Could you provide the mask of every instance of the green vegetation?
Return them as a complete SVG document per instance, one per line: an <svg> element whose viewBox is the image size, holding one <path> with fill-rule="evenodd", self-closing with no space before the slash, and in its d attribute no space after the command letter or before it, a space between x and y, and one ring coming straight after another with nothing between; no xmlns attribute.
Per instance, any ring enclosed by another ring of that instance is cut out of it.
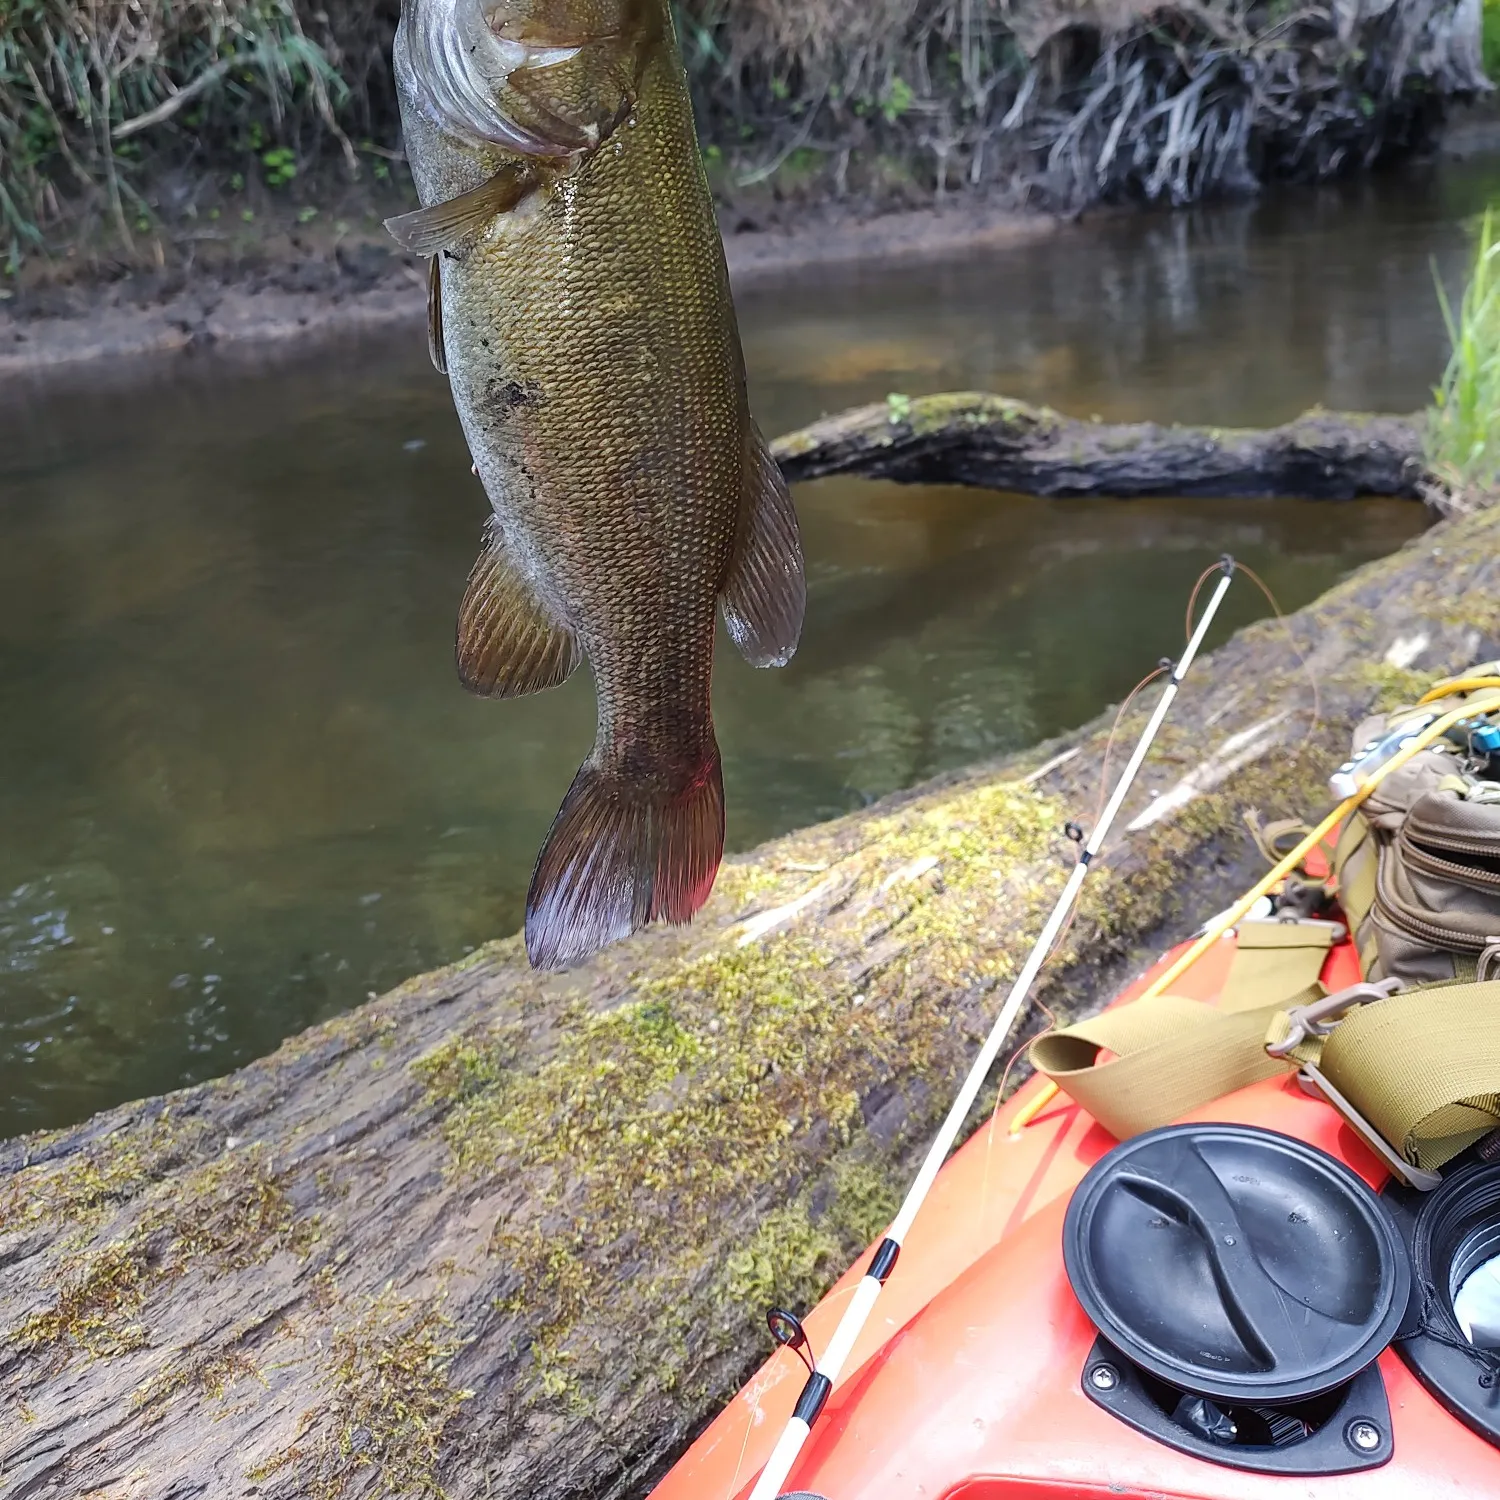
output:
<svg viewBox="0 0 1500 1500"><path fill-rule="evenodd" d="M1160 196L1167 178L1155 137L1204 56L1236 53L1244 89L1212 92L1224 132L1253 128L1264 170L1319 175L1366 156L1386 131L1400 141L1411 122L1389 102L1472 88L1472 37L1431 46L1399 5L1367 18L1346 36L1317 8L1207 0L1199 22L1184 11L1171 34L1152 23L1156 5L1136 0L1086 8L1087 20L1059 0L672 0L715 190L731 199L856 193L882 200L926 201L934 188L1050 172L1051 138L1031 128L1023 145L1016 120L1063 130L1080 110L1069 152L1084 173L1073 187L1053 184L1062 197ZM0 0L0 265L14 271L24 257L89 249L119 259L160 258L175 236L202 241L200 220L267 218L262 203L216 203L227 192L297 196L290 212L323 205L348 171L380 186L390 180L400 138L389 61L399 0ZM1292 49L1306 58L1307 95L1257 117L1252 74ZM1173 200L1247 184L1250 157L1176 183ZM1150 80L1149 94L1085 102L1138 61ZM1497 48L1500 0L1485 0L1486 58ZM1318 110L1317 148L1308 155L1304 111ZM1123 134L1107 135L1120 110L1140 110Z"/></svg>
<svg viewBox="0 0 1500 1500"><path fill-rule="evenodd" d="M1445 485L1467 503L1492 499L1500 485L1500 247L1494 210L1487 210L1481 222L1472 273L1456 313L1440 282L1438 292L1453 348L1448 366L1434 396L1426 442L1428 466Z"/></svg>
<svg viewBox="0 0 1500 1500"><path fill-rule="evenodd" d="M258 1265L279 1249L306 1257L318 1240L317 1222L295 1214L283 1177L256 1146L226 1152L176 1181L166 1175L199 1138L191 1126L169 1145L171 1125L165 1118L149 1128L145 1142L132 1141L110 1162L106 1142L99 1157L91 1156L26 1184L36 1191L0 1204L0 1225L7 1229L62 1214L75 1229L85 1232L122 1201L143 1193L144 1207L127 1232L71 1260L55 1281L51 1305L27 1318L13 1333L14 1346L22 1352L40 1349L79 1351L98 1357L126 1352L149 1341L138 1316L153 1288L200 1265L227 1272Z"/></svg>
<svg viewBox="0 0 1500 1500"><path fill-rule="evenodd" d="M158 219L150 179L202 146L212 168L261 153L268 181L285 184L295 175L297 151L315 154L328 138L349 145L338 115L360 116L356 91L383 62L372 50L388 44L389 30L350 7L333 17L322 9L303 14L294 0L146 0L113 0L82 6L71 0L6 0L0 7L0 251L13 269L23 253L101 216L112 225L121 248L132 248L134 234ZM352 70L339 69L362 28L371 54Z"/></svg>
<svg viewBox="0 0 1500 1500"><path fill-rule="evenodd" d="M1500 0L1484 0L1482 18L1482 55L1485 71L1492 80L1500 79Z"/></svg>
<svg viewBox="0 0 1500 1500"><path fill-rule="evenodd" d="M713 1243L722 1208L751 1183L757 1193L791 1194L721 1272L717 1301L739 1308L752 1290L775 1284L788 1297L807 1301L886 1225L895 1206L891 1183L863 1129L860 1092L897 1068L921 1070L950 1042L950 992L1003 979L1012 960L987 954L996 894L1056 845L1062 814L1056 803L1030 786L989 781L936 793L859 826L859 843L818 871L775 882L782 901L829 880L839 883L843 908L863 910L869 922L900 923L908 957L898 971L861 981L805 922L742 945L733 939L631 980L632 999L600 1013L581 1000L560 1019L557 1051L539 1068L516 1070L516 1031L502 1027L450 1037L412 1066L440 1117L456 1179L477 1184L523 1172L529 1199L497 1224L491 1248L515 1276L516 1300L505 1307L541 1316L534 1356L555 1395L570 1391L569 1335L590 1320L598 1287L628 1264L650 1263L654 1280L694 1275L700 1246ZM808 1130L826 1131L842 1145L836 1168L813 1183L797 1182ZM1054 897L1062 865L1009 891L1006 913L1023 921ZM755 866L726 869L722 900L757 887L767 876ZM909 965L941 985L905 978Z"/></svg>

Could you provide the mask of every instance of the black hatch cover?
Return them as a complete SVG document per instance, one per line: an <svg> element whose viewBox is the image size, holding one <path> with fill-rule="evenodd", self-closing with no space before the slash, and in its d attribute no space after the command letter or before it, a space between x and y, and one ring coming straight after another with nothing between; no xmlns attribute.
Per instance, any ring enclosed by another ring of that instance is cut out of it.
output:
<svg viewBox="0 0 1500 1500"><path fill-rule="evenodd" d="M1126 1358L1179 1389L1223 1401L1284 1403L1332 1390L1368 1365L1390 1342L1406 1311L1412 1279L1407 1252L1392 1220L1367 1185L1337 1160L1293 1138L1251 1127L1212 1124L1173 1126L1140 1135L1116 1148L1092 1168L1073 1195L1064 1224L1064 1257L1072 1288L1094 1325Z"/></svg>

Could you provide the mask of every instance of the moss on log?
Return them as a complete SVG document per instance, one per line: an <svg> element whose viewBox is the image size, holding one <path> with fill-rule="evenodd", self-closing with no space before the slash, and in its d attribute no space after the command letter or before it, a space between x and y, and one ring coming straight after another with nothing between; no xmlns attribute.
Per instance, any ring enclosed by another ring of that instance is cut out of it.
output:
<svg viewBox="0 0 1500 1500"><path fill-rule="evenodd" d="M876 1232L1071 862L1062 822L1094 815L1107 715L1061 741L933 784L753 851L727 865L708 911L691 929L650 933L565 976L536 976L512 938L289 1041L273 1055L222 1080L0 1146L0 1474L9 1497L342 1497L392 1495L597 1500L639 1492L765 1351L764 1305L808 1302ZM1047 980L1042 997L1064 1015L1096 1003L1131 965L1226 901L1258 868L1241 822L1245 808L1307 815L1325 806L1324 776L1370 708L1406 699L1433 675L1500 654L1500 511L1448 522L1392 557L1363 569L1289 622L1320 683L1321 717L1281 626L1269 621L1243 631L1194 672Z"/></svg>
<svg viewBox="0 0 1500 1500"><path fill-rule="evenodd" d="M915 398L893 396L885 403L842 412L778 440L772 450L791 481L847 472L908 483L956 483L1042 496L1349 499L1376 495L1422 498L1427 477L1422 455L1422 418L1313 411L1278 429L1250 430L1083 421L996 395L962 392Z"/></svg>

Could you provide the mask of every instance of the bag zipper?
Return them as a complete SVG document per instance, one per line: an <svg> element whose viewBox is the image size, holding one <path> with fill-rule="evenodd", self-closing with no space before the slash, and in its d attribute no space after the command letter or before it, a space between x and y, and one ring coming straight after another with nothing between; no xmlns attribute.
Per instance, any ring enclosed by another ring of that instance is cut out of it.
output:
<svg viewBox="0 0 1500 1500"><path fill-rule="evenodd" d="M1383 868L1387 861L1377 862L1375 910L1386 917L1391 924L1410 935L1439 948L1455 949L1482 953L1489 941L1483 937L1476 938L1467 933L1446 928L1411 915L1394 903L1388 891Z"/></svg>
<svg viewBox="0 0 1500 1500"><path fill-rule="evenodd" d="M1407 838L1404 830L1401 839L1401 853L1408 863L1426 873L1449 879L1456 883L1491 891L1500 891L1500 873L1483 870L1435 854L1412 838Z"/></svg>
<svg viewBox="0 0 1500 1500"><path fill-rule="evenodd" d="M1500 838L1486 839L1467 839L1452 835L1449 831L1421 825L1408 818L1402 829L1401 836L1409 836L1415 840L1419 839L1426 845L1482 858L1500 859Z"/></svg>

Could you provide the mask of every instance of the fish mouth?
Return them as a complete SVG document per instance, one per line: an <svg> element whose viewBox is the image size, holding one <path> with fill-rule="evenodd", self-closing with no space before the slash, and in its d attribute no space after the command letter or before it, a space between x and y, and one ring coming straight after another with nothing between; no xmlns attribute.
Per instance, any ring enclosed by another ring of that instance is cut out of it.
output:
<svg viewBox="0 0 1500 1500"><path fill-rule="evenodd" d="M533 70L567 62L581 50L580 46L522 42L502 35L508 7L478 0L409 0L400 26L404 45L397 48L396 66L408 88L434 123L471 145L497 146L527 157L562 159L577 155L579 145L550 138L517 122L499 103L512 74L523 68Z"/></svg>

